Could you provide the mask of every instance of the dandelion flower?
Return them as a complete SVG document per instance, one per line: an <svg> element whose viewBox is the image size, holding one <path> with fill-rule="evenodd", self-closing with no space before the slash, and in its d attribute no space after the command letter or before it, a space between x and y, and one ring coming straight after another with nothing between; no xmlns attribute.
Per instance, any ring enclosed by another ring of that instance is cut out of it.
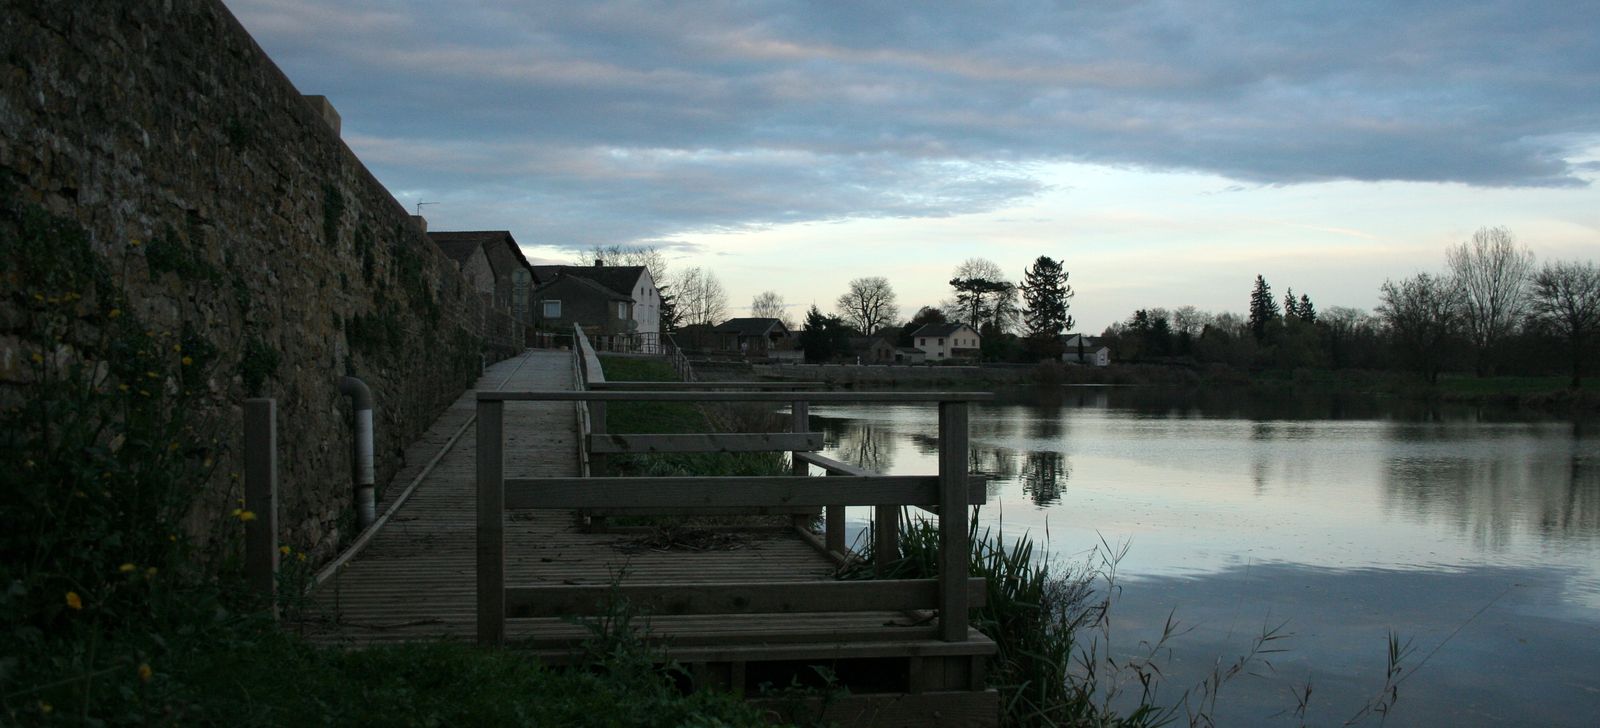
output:
<svg viewBox="0 0 1600 728"><path fill-rule="evenodd" d="M292 550L290 546L284 545L279 547L280 554L285 555L289 555Z"/></svg>
<svg viewBox="0 0 1600 728"><path fill-rule="evenodd" d="M297 558L299 562L305 562L307 559L306 553L302 552L297 554Z"/></svg>
<svg viewBox="0 0 1600 728"><path fill-rule="evenodd" d="M185 356L181 359L181 363L185 366L189 366L193 364L193 360L190 356Z"/></svg>
<svg viewBox="0 0 1600 728"><path fill-rule="evenodd" d="M157 568L152 566L146 569L146 578L154 578L158 572Z"/></svg>
<svg viewBox="0 0 1600 728"><path fill-rule="evenodd" d="M108 313L108 318L117 318L121 316L122 312L120 308L112 308Z"/></svg>
<svg viewBox="0 0 1600 728"><path fill-rule="evenodd" d="M241 521L246 522L252 521L256 519L256 515L253 511L246 510L239 512L238 517Z"/></svg>
<svg viewBox="0 0 1600 728"><path fill-rule="evenodd" d="M156 371L147 371L145 375L149 378L154 379L160 378Z"/></svg>
<svg viewBox="0 0 1600 728"><path fill-rule="evenodd" d="M53 707L50 703L42 701L38 701L38 709L41 714L48 715L53 712Z"/></svg>
<svg viewBox="0 0 1600 728"><path fill-rule="evenodd" d="M151 667L146 663L141 663L138 668L137 671L139 678L142 682L148 683L151 679L153 674Z"/></svg>
<svg viewBox="0 0 1600 728"><path fill-rule="evenodd" d="M65 602L69 609L80 610L83 608L82 598L74 591L68 591L65 595Z"/></svg>
<svg viewBox="0 0 1600 728"><path fill-rule="evenodd" d="M130 573L134 571L137 567L132 563L123 563L119 568L119 573Z"/></svg>
<svg viewBox="0 0 1600 728"><path fill-rule="evenodd" d="M141 240L137 238L132 238L134 239L130 239L129 244L132 247L137 247L141 245Z"/></svg>

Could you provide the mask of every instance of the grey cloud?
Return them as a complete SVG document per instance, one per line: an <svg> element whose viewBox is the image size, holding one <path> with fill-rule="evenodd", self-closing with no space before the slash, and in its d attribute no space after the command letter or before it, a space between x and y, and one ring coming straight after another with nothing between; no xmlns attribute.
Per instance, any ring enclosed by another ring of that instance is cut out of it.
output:
<svg viewBox="0 0 1600 728"><path fill-rule="evenodd" d="M1593 3L1488 2L1194 3L1180 1L942 5L864 3L712 2L642 7L627 3L329 3L310 0L234 0L240 18L305 91L329 94L372 149L405 143L412 154L380 154L380 175L410 189L451 184L517 191L526 204L546 204L550 231L662 237L688 230L855 216L955 214L990 209L1039 192L1025 170L1033 161L1080 161L1162 170L1195 170L1254 184L1288 184L1342 179L1456 182L1484 186L1570 186L1587 184L1570 158L1600 137L1600 7ZM574 215L606 215L601 226Z"/></svg>

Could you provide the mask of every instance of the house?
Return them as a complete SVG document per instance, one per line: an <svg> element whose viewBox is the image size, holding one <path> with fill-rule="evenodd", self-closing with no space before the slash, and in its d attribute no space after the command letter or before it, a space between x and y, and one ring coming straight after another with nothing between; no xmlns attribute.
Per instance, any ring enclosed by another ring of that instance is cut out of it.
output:
<svg viewBox="0 0 1600 728"><path fill-rule="evenodd" d="M925 352L920 349L913 347L896 347L895 352L895 363L900 364L920 364L925 363L927 357Z"/></svg>
<svg viewBox="0 0 1600 728"><path fill-rule="evenodd" d="M455 261L472 288L490 299L494 307L509 311L515 320L526 325L534 322L529 298L533 285L533 269L521 251L520 247L508 231L493 231L427 232L428 237L450 258Z"/></svg>
<svg viewBox="0 0 1600 728"><path fill-rule="evenodd" d="M537 288L532 295L536 327L548 331L570 331L573 325L581 325L590 337L613 337L633 333L635 301L631 296L609 288L588 278L568 275L561 275Z"/></svg>
<svg viewBox="0 0 1600 728"><path fill-rule="evenodd" d="M1063 347L1062 362L1101 367L1108 366L1110 362L1110 350L1099 337L1089 337L1078 334L1073 334L1065 337L1063 341Z"/></svg>
<svg viewBox="0 0 1600 728"><path fill-rule="evenodd" d="M780 343L789 337L789 332L780 319L774 318L734 318L726 321L712 329L716 342L717 348L723 351L735 351L748 356L765 356L769 350L776 349Z"/></svg>
<svg viewBox="0 0 1600 728"><path fill-rule="evenodd" d="M879 336L861 336L863 337L850 339L850 346L861 359L861 363L894 363L894 342Z"/></svg>
<svg viewBox="0 0 1600 728"><path fill-rule="evenodd" d="M541 265L532 267L535 289L534 297L541 309L534 312L536 321L542 329L577 323L605 335L626 336L627 349L656 352L659 343L661 291L647 268L643 266L607 266L597 259L593 266ZM563 279L580 279L594 285L563 284L559 290L548 288ZM562 310L562 316L542 316L544 307ZM618 295L625 297L629 305L626 310L620 309Z"/></svg>
<svg viewBox="0 0 1600 728"><path fill-rule="evenodd" d="M925 324L913 333L913 346L925 353L927 361L940 361L952 359L966 359L975 360L979 357L980 339L979 334L970 326L957 323Z"/></svg>

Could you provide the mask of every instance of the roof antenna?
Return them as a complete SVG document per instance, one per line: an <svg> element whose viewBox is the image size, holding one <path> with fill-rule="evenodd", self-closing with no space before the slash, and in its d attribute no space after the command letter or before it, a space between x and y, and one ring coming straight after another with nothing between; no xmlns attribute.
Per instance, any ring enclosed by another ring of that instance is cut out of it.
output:
<svg viewBox="0 0 1600 728"><path fill-rule="evenodd" d="M420 217L422 212L422 207L425 205L434 205L440 203L434 202L418 201L416 204L416 215Z"/></svg>

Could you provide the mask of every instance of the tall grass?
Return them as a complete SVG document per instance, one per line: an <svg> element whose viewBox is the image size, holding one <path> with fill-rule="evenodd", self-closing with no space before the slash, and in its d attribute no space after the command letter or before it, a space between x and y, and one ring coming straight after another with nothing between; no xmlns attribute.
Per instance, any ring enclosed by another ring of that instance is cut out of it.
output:
<svg viewBox="0 0 1600 728"><path fill-rule="evenodd" d="M988 673L990 682L1002 695L1004 724L1018 726L1107 726L1147 728L1166 725L1214 726L1219 698L1230 681L1264 667L1289 636L1285 624L1265 625L1243 652L1229 660L1217 659L1210 672L1194 685L1169 687L1165 667L1169 645L1186 630L1170 614L1159 635L1127 649L1119 647L1111 619L1119 590L1117 566L1127 550L1103 542L1083 563L1065 567L1044 557L1030 538L1007 539L1000 533L979 525L975 512L969 523L969 573L986 579L987 603L971 613L972 623L998 645ZM897 553L885 570L884 578L932 578L938 575L939 534L936 522L901 511ZM1374 716L1385 717L1399 697L1398 684L1412 648L1391 634L1385 684L1345 725L1353 724ZM869 544L865 557L847 570L843 578L873 578L875 557ZM1303 718L1310 691L1307 685L1294 714Z"/></svg>

